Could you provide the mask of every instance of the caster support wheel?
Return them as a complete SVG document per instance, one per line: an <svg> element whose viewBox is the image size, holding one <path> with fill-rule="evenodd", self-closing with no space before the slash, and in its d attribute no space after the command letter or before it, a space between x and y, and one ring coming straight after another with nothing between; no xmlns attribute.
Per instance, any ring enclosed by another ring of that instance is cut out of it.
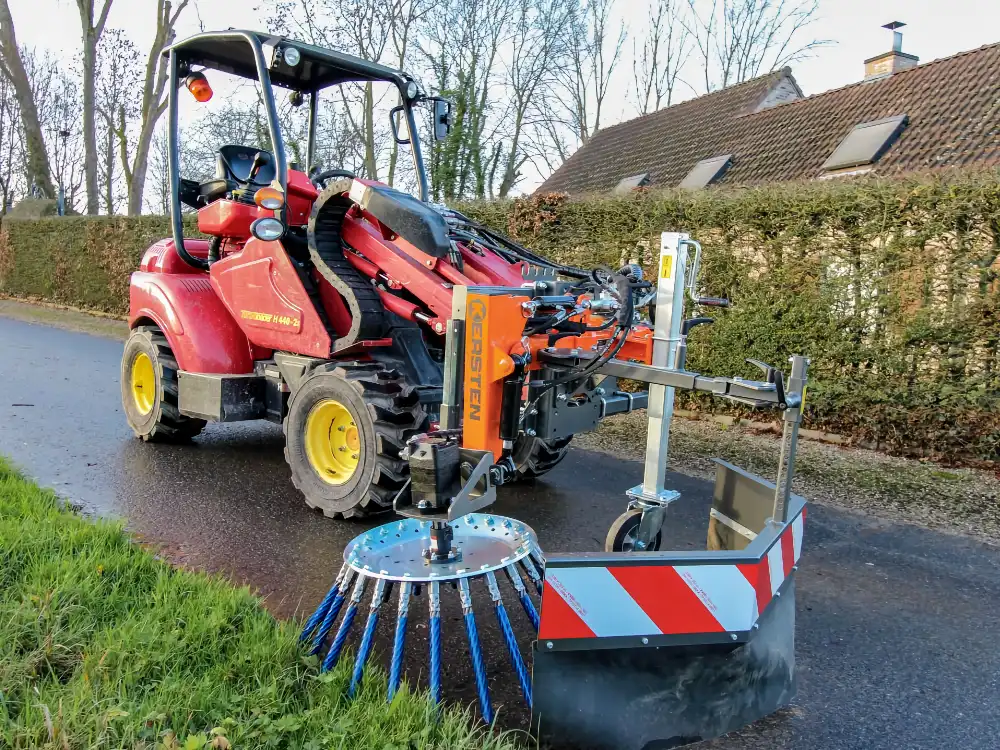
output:
<svg viewBox="0 0 1000 750"><path fill-rule="evenodd" d="M641 552L658 551L660 548L662 532L657 532L650 545L644 548L637 547L638 541L638 532L642 517L642 510L627 510L615 520L609 530L605 543L605 552Z"/></svg>

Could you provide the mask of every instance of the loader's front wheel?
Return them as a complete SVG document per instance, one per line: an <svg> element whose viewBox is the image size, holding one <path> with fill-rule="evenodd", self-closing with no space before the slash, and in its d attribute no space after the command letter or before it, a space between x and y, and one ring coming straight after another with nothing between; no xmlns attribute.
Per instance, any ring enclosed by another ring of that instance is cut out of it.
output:
<svg viewBox="0 0 1000 750"><path fill-rule="evenodd" d="M564 459L568 451L572 436L548 440L537 437L532 437L522 434L515 443L514 448L513 458L518 471L518 480L534 479L546 474Z"/></svg>
<svg viewBox="0 0 1000 750"><path fill-rule="evenodd" d="M201 432L206 421L181 415L178 408L178 366L166 338L157 328L140 326L133 330L126 343L123 355L121 370L122 401L127 420L137 437L150 442L185 442Z"/></svg>
<svg viewBox="0 0 1000 750"><path fill-rule="evenodd" d="M291 397L284 425L286 443L285 454L295 486L302 492L308 505L333 518L364 517L391 510L393 500L406 481L409 465L398 457L409 437L427 428L428 418L418 399L418 393L395 372L374 363L329 364L315 371L302 382Z"/></svg>

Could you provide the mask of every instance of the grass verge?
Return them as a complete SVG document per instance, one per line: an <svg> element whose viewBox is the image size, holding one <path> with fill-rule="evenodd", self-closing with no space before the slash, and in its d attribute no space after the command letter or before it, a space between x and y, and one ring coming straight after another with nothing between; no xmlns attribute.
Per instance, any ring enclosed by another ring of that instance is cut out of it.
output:
<svg viewBox="0 0 1000 750"><path fill-rule="evenodd" d="M0 747L21 748L253 748L466 748L512 750L518 745L512 735L495 735L476 727L468 714L452 708L440 713L421 695L402 692L387 706L385 676L369 673L357 698L349 702L345 696L351 660L341 660L342 667L323 675L298 647L296 623L274 621L249 590L203 574L173 568L131 541L119 523L85 520L53 495L22 477L0 457Z"/></svg>

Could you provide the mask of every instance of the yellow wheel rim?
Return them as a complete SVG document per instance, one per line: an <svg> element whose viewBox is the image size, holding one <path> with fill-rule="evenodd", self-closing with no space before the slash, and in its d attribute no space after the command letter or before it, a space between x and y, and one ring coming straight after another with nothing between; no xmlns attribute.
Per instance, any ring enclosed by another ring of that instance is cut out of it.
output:
<svg viewBox="0 0 1000 750"><path fill-rule="evenodd" d="M360 461L360 439L358 429L353 416L343 404L333 399L326 399L316 403L310 411L305 424L305 446L307 457L314 471L327 483L333 485L344 485L354 474Z"/></svg>
<svg viewBox="0 0 1000 750"><path fill-rule="evenodd" d="M146 353L140 352L133 361L131 369L131 386L132 396L136 407L143 416L148 415L152 410L155 402L156 392L156 377L152 361Z"/></svg>

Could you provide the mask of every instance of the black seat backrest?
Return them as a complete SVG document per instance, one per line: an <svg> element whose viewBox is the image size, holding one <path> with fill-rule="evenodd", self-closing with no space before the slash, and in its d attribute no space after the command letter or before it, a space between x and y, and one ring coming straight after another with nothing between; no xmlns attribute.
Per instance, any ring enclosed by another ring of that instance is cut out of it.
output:
<svg viewBox="0 0 1000 750"><path fill-rule="evenodd" d="M220 179L230 179L241 183L246 183L256 154L263 149L238 145L225 145L218 150L216 160L216 177ZM272 154L270 162L262 167L255 177L253 184L260 186L267 186L275 179L276 175L275 161Z"/></svg>
<svg viewBox="0 0 1000 750"><path fill-rule="evenodd" d="M446 257L450 249L449 229L446 222L440 213L413 196L384 186L369 186L366 209L393 232L401 236L424 253L439 258Z"/></svg>

